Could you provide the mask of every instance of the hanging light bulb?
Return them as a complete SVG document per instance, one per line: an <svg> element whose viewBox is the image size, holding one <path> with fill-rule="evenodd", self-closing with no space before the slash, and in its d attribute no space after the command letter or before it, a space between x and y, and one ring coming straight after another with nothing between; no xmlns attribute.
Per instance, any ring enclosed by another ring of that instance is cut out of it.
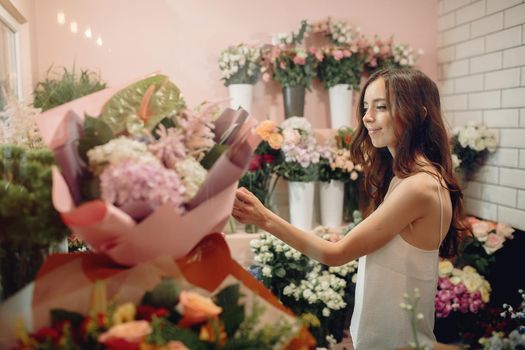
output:
<svg viewBox="0 0 525 350"><path fill-rule="evenodd" d="M58 12L57 15L57 23L61 25L65 24L66 18L65 19L65 14L62 12Z"/></svg>
<svg viewBox="0 0 525 350"><path fill-rule="evenodd" d="M99 36L96 41L96 42L98 46L102 46L103 44L102 38Z"/></svg>
<svg viewBox="0 0 525 350"><path fill-rule="evenodd" d="M70 31L73 33L77 33L78 29L78 27L77 22L74 21L70 23Z"/></svg>
<svg viewBox="0 0 525 350"><path fill-rule="evenodd" d="M90 27L88 26L84 33L87 38L91 38L92 36L92 32Z"/></svg>

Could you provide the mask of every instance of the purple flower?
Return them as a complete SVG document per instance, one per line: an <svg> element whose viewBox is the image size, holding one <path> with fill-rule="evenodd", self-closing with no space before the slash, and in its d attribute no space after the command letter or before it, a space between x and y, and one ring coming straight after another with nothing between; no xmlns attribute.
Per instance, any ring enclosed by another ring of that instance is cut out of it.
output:
<svg viewBox="0 0 525 350"><path fill-rule="evenodd" d="M125 206L137 203L143 203L154 209L166 203L171 203L181 215L184 211L183 202L183 196L186 190L179 177L176 172L165 168L157 162L136 162L129 160L106 167L100 176L101 196L104 200L118 206Z"/></svg>

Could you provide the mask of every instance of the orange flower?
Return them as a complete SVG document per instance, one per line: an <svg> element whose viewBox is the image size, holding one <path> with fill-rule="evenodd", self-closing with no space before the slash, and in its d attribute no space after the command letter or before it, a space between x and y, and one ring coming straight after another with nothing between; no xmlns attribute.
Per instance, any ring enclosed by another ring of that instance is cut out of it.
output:
<svg viewBox="0 0 525 350"><path fill-rule="evenodd" d="M98 339L102 344L112 339L121 339L131 343L139 343L143 340L145 336L149 335L152 331L152 330L148 322L143 320L138 321L134 321L120 324L112 327L106 332L101 334Z"/></svg>
<svg viewBox="0 0 525 350"><path fill-rule="evenodd" d="M179 297L179 301L185 311L183 311L185 323L196 324L204 321L210 318L218 316L222 312L222 308L214 304L214 303L210 298L202 296L194 292L182 291Z"/></svg>
<svg viewBox="0 0 525 350"><path fill-rule="evenodd" d="M217 320L211 320L201 327L199 337L200 340L211 342L216 342L216 336L213 323L219 321ZM219 325L219 342L222 347L226 343L227 335L225 331L224 326L221 322Z"/></svg>
<svg viewBox="0 0 525 350"><path fill-rule="evenodd" d="M277 150L281 148L282 144L284 139L282 134L278 133L271 133L269 136L268 140L267 140L271 148Z"/></svg>
<svg viewBox="0 0 525 350"><path fill-rule="evenodd" d="M264 120L257 126L256 131L256 132L263 140L268 141L269 138L271 133L275 130L276 126L276 122L269 120Z"/></svg>

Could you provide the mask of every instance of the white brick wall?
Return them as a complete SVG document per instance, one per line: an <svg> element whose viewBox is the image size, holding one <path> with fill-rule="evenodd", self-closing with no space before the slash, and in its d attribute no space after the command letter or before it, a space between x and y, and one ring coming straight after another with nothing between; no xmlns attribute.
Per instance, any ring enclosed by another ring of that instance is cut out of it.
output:
<svg viewBox="0 0 525 350"><path fill-rule="evenodd" d="M466 208L469 213L486 219L504 222L525 230L525 0L439 0L439 10L438 27L440 39L438 49L440 79L439 83L444 113L451 127L471 122L484 123L498 135L499 147L495 153L490 155L486 163L475 176L475 180L470 182L464 190Z"/></svg>

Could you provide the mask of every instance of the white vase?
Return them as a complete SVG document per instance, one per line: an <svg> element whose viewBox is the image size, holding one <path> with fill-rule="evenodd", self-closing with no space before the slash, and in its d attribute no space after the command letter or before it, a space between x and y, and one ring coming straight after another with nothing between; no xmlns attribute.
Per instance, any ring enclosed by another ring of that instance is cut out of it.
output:
<svg viewBox="0 0 525 350"><path fill-rule="evenodd" d="M230 106L233 109L237 109L241 107L250 113L251 112L253 92L253 84L232 84L228 86L229 90L229 94L231 99Z"/></svg>
<svg viewBox="0 0 525 350"><path fill-rule="evenodd" d="M352 108L352 97L353 91L348 84L339 84L329 88L329 102L330 106L331 128L336 129L345 126L349 127L351 122Z"/></svg>
<svg viewBox="0 0 525 350"><path fill-rule="evenodd" d="M288 187L290 218L290 223L302 230L309 231L313 229L314 201L314 196L315 182L288 182Z"/></svg>
<svg viewBox="0 0 525 350"><path fill-rule="evenodd" d="M340 181L332 180L329 182L320 182L320 198L321 222L322 226L335 227L341 226L343 219L344 188L344 182Z"/></svg>

